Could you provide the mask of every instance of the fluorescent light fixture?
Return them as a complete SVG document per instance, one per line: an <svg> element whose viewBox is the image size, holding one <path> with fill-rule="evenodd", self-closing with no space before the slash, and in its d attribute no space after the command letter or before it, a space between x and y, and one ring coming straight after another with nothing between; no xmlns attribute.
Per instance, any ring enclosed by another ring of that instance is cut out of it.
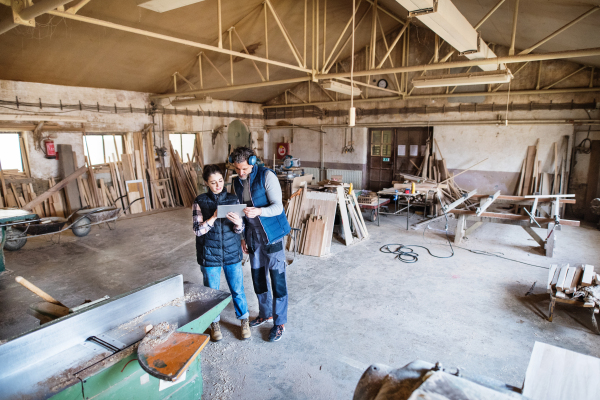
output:
<svg viewBox="0 0 600 400"><path fill-rule="evenodd" d="M184 107L188 106L201 105L212 104L212 98L210 97L204 97L206 98L201 98L179 99L171 101L170 104L175 107Z"/></svg>
<svg viewBox="0 0 600 400"><path fill-rule="evenodd" d="M173 10L179 8L200 2L204 0L137 0L137 5L144 8L160 13Z"/></svg>
<svg viewBox="0 0 600 400"><path fill-rule="evenodd" d="M346 84L331 80L327 80L329 81L324 81L322 85L324 89L336 92L347 95L355 96L359 96L361 94L361 90L359 88Z"/></svg>
<svg viewBox="0 0 600 400"><path fill-rule="evenodd" d="M513 76L507 68L505 71L479 72L430 76L424 76L412 79L412 82L415 88L445 87L448 86L461 86L481 84L495 84L508 83L512 80Z"/></svg>
<svg viewBox="0 0 600 400"><path fill-rule="evenodd" d="M477 32L473 27L450 0L395 0L401 5L408 10L410 15L416 17L441 38L448 43L464 56L471 60L490 58L495 58L496 56L487 45L479 36ZM496 65L481 65L480 68L485 71L493 71L498 69ZM500 69L505 69L504 65L500 64Z"/></svg>

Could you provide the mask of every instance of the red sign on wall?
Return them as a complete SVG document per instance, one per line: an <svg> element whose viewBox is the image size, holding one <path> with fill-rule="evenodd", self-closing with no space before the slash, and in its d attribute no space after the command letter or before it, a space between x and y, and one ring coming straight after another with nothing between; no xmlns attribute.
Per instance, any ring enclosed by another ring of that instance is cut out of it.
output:
<svg viewBox="0 0 600 400"><path fill-rule="evenodd" d="M276 153L277 159L283 159L285 156L290 154L290 143L277 143L276 146Z"/></svg>

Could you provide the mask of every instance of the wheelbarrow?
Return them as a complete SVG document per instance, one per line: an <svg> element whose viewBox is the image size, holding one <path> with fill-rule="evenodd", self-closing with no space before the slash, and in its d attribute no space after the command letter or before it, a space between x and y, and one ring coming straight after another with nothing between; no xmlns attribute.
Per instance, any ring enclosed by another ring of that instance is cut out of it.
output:
<svg viewBox="0 0 600 400"><path fill-rule="evenodd" d="M109 222L113 222L117 220L122 210L117 207L100 207L96 208L84 208L76 211L66 218L58 217L52 217L40 218L24 222L17 222L10 224L5 224L7 238L3 248L10 251L16 251L22 248L26 244L28 236L33 237L58 234L70 229L75 236L80 237L88 236L92 226L104 223L111 229ZM144 196L133 201L125 210L127 210L136 201L144 199Z"/></svg>

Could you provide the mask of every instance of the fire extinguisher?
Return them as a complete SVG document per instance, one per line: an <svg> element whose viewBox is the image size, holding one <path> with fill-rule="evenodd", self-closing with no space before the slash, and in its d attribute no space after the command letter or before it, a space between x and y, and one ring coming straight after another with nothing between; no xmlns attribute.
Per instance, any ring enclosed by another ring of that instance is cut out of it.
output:
<svg viewBox="0 0 600 400"><path fill-rule="evenodd" d="M53 140L48 139L44 141L45 149L45 157L49 159L56 159L56 153L55 146Z"/></svg>

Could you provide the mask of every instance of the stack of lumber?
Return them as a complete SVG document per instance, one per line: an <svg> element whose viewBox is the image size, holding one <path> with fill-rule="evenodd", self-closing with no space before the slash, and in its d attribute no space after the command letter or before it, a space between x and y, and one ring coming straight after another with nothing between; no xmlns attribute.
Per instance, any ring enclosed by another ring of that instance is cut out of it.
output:
<svg viewBox="0 0 600 400"><path fill-rule="evenodd" d="M173 178L173 183L182 202L185 207L190 207L198 195L197 175L192 165L192 162L184 163L181 159L177 151L173 149L173 146L170 146L171 159L171 170Z"/></svg>
<svg viewBox="0 0 600 400"><path fill-rule="evenodd" d="M354 192L348 193L349 184L341 184L327 185L332 192L311 191L307 189L307 182L303 182L301 188L292 195L288 201L286 213L290 227L300 230L297 236L297 243L294 243L294 234L289 235L286 248L291 251L295 248L302 254L320 256L328 254L330 251L336 212L339 207L345 243L349 245L355 242L355 238L360 240L368 237L368 232Z"/></svg>
<svg viewBox="0 0 600 400"><path fill-rule="evenodd" d="M366 238L369 236L360 208L359 204L354 192L346 193L344 197L350 221L352 222L351 229L352 233L357 239L361 240ZM342 223L344 223L344 219L342 216Z"/></svg>
<svg viewBox="0 0 600 400"><path fill-rule="evenodd" d="M573 294L583 288L600 284L600 275L596 274L592 265L588 265L580 264L572 267L567 264L559 265L551 265L548 276L547 287L548 293L553 293L557 298L568 299L573 299Z"/></svg>
<svg viewBox="0 0 600 400"><path fill-rule="evenodd" d="M319 257L322 256L325 248L325 236L327 225L327 217L313 211L309 216L306 222L303 224L301 244L299 251L302 254Z"/></svg>
<svg viewBox="0 0 600 400"><path fill-rule="evenodd" d="M516 190L516 195L550 194L566 194L566 188L568 180L567 162L568 142L568 138L566 135L561 144L555 141L552 145L553 168L551 172L547 173L542 171L542 161L540 160L539 143L539 138L534 146L528 146L526 156L523 162L519 183Z"/></svg>
<svg viewBox="0 0 600 400"><path fill-rule="evenodd" d="M569 175L567 162L568 156L568 138L566 135L560 144L557 142L552 143L552 170L549 172L543 172L541 156L539 149L539 138L534 146L527 146L527 151L522 166L519 182L515 192L517 196L523 196L539 194L542 195L563 194L567 194L567 190ZM550 215L550 211L549 206L541 206L538 211L538 216Z"/></svg>
<svg viewBox="0 0 600 400"><path fill-rule="evenodd" d="M305 182L300 189L293 194L288 201L286 212L286 216L291 227L300 231L296 235L290 233L285 247L291 251L295 245L296 250L303 254L318 256L326 255L330 252L336 209L338 205L337 195L333 193L310 191L307 190ZM297 243L294 243L294 237L297 237ZM307 237L309 246L306 246ZM317 244L322 242L322 246Z"/></svg>

